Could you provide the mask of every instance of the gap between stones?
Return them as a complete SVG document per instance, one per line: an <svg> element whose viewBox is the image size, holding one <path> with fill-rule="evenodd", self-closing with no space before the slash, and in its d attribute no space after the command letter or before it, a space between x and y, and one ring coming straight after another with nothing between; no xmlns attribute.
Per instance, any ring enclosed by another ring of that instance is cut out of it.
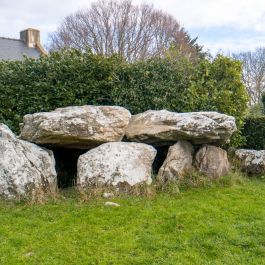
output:
<svg viewBox="0 0 265 265"><path fill-rule="evenodd" d="M79 156L85 153L90 150L78 149L74 149L58 147L46 147L53 152L55 160L58 188L61 189L69 188L75 186L76 186L77 174L77 164ZM152 166L152 172L156 175L163 164L167 156L168 150L170 146L153 146L157 151L157 153Z"/></svg>
<svg viewBox="0 0 265 265"><path fill-rule="evenodd" d="M57 173L57 179L58 187L59 189L68 188L74 186L76 186L77 172L77 163L79 156L87 152L88 150L77 149L61 148L48 148L53 152L55 160L55 166Z"/></svg>

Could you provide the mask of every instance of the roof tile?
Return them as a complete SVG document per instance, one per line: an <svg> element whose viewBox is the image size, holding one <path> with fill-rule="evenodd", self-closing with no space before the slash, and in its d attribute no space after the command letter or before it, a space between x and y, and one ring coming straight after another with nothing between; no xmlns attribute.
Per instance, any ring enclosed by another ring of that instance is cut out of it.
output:
<svg viewBox="0 0 265 265"><path fill-rule="evenodd" d="M40 52L35 48L31 48L26 45L22 40L16 39L6 38L0 37L0 60L13 60L11 61L19 60L23 60L23 55L25 55L31 58L39 58L40 56Z"/></svg>

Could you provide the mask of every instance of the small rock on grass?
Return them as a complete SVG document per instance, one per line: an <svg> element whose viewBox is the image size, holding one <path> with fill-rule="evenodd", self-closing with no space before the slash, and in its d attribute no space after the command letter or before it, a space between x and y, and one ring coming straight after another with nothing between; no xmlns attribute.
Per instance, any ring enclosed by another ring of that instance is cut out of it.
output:
<svg viewBox="0 0 265 265"><path fill-rule="evenodd" d="M105 202L105 206L111 206L115 207L119 207L121 206L117 203L111 202Z"/></svg>
<svg viewBox="0 0 265 265"><path fill-rule="evenodd" d="M33 252L28 252L23 255L25 257L29 257L33 255Z"/></svg>

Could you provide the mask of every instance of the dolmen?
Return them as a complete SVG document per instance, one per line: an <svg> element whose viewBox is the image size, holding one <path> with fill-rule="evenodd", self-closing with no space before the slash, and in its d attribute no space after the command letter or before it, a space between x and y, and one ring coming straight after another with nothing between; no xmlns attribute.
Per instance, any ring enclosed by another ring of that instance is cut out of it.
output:
<svg viewBox="0 0 265 265"><path fill-rule="evenodd" d="M162 110L155 111L151 110L133 116L129 111L122 107L116 106L87 106L74 106L56 109L50 112L43 112L25 115L20 126L21 133L17 138L4 124L0 124L0 196L8 198L36 194L40 192L45 193L57 191L56 164L52 150L54 148L64 148L65 152L71 152L72 148L83 150L83 154L79 157L76 165L77 171L76 182L78 188L88 188L96 185L116 187L125 184L132 187L140 184L149 185L155 180L152 171L152 165L156 157L158 148L162 146L169 147L167 156L163 162L155 178L162 183L172 180L179 181L195 170L210 178L216 178L228 174L230 168L226 151L219 146L228 143L232 135L237 129L234 117L216 112L201 112L179 113Z"/></svg>

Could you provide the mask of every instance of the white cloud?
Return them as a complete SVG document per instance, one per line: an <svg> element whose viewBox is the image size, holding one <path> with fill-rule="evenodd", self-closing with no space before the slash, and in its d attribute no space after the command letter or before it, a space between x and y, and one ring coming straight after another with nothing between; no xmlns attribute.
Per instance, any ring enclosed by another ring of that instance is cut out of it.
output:
<svg viewBox="0 0 265 265"><path fill-rule="evenodd" d="M234 27L238 29L250 29L265 32L265 0L183 0L154 0L149 2L172 14L184 24L187 29L191 28L212 27L220 27L227 26ZM142 0L134 0L134 2L140 3Z"/></svg>
<svg viewBox="0 0 265 265"><path fill-rule="evenodd" d="M51 0L41 0L37 1L33 0L16 0L12 1L8 0L0 0L0 36L13 37L18 37L19 31L26 28L31 27L37 28L41 30L42 34L45 38L48 32L54 31L64 17L73 12L88 5L92 1L82 0L74 0L76 1L68 0L61 1Z"/></svg>

